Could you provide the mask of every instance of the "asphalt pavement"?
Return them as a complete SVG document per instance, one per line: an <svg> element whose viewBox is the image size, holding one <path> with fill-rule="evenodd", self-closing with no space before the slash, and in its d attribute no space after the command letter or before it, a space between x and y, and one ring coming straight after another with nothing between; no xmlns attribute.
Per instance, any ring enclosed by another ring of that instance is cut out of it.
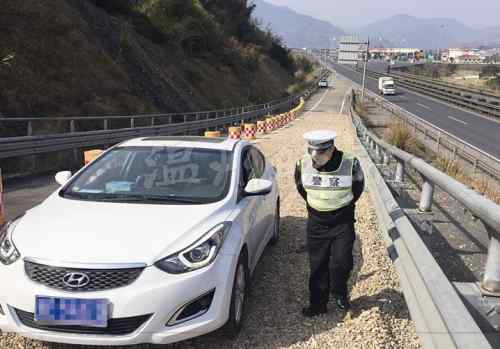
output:
<svg viewBox="0 0 500 349"><path fill-rule="evenodd" d="M500 122L462 109L437 100L411 91L396 85L396 95L392 96L384 96L387 100L399 106L468 143L493 156L500 160ZM332 64L334 70L349 79L359 84L362 82L362 74L355 71L349 67L336 64ZM378 93L378 80L367 76L366 79L366 88L374 93Z"/></svg>

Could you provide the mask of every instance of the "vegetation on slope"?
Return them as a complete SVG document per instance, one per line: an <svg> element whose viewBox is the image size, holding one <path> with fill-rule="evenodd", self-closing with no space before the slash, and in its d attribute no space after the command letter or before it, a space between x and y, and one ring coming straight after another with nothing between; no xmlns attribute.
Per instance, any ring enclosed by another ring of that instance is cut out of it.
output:
<svg viewBox="0 0 500 349"><path fill-rule="evenodd" d="M21 115L59 116L64 115L116 114L187 111L227 107L262 102L287 95L287 88L298 81L295 73L303 68L303 62L296 62L279 38L271 33L260 30L251 16L255 7L244 0L54 0L49 1L27 0L5 0L0 11L0 32L2 36L0 47L0 111L4 116Z"/></svg>

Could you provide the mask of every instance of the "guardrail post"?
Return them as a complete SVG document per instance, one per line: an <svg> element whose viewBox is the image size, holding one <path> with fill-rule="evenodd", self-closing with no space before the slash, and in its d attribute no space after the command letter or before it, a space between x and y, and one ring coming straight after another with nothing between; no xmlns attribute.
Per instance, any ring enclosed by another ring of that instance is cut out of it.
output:
<svg viewBox="0 0 500 349"><path fill-rule="evenodd" d="M375 154L377 162L381 160L382 156L381 151L381 147L377 144L375 142Z"/></svg>
<svg viewBox="0 0 500 349"><path fill-rule="evenodd" d="M434 183L430 181L426 178L424 178L424 182L422 188L422 189L419 206L419 210L422 212L427 212L431 211L431 208L433 199L434 187Z"/></svg>
<svg viewBox="0 0 500 349"><path fill-rule="evenodd" d="M397 158L397 163L396 167L395 176L394 180L397 182L403 182L404 180L404 163L402 160L398 159Z"/></svg>
<svg viewBox="0 0 500 349"><path fill-rule="evenodd" d="M440 144L441 140L441 134L439 134L437 140L437 153L439 153Z"/></svg>
<svg viewBox="0 0 500 349"><path fill-rule="evenodd" d="M108 130L108 119L104 119L103 122L103 130Z"/></svg>
<svg viewBox="0 0 500 349"><path fill-rule="evenodd" d="M390 162L390 156L389 152L385 151L383 153L383 164L386 166L388 166Z"/></svg>
<svg viewBox="0 0 500 349"><path fill-rule="evenodd" d="M78 149L74 148L73 149L73 157L75 164L79 164L79 154ZM70 133L74 133L76 129L75 125L75 121L76 120L72 119L70 121Z"/></svg>
<svg viewBox="0 0 500 349"><path fill-rule="evenodd" d="M130 122L130 128L135 128L135 118L131 117Z"/></svg>
<svg viewBox="0 0 500 349"><path fill-rule="evenodd" d="M151 121L150 125L153 126L155 125L155 117L151 117Z"/></svg>
<svg viewBox="0 0 500 349"><path fill-rule="evenodd" d="M27 136L32 136L33 134L33 132L32 121L28 121L27 128Z"/></svg>
<svg viewBox="0 0 500 349"><path fill-rule="evenodd" d="M492 230L494 229L484 224L487 231L490 237L490 245L488 251L487 259L486 263L484 276L482 281L480 285L482 290L485 295L491 295L500 296L500 242L497 238L497 232Z"/></svg>

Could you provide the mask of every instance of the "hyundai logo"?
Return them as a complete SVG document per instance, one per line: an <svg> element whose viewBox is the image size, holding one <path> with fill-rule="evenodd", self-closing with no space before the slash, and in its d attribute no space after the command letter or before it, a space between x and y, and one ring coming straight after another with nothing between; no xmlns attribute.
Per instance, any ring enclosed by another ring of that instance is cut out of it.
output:
<svg viewBox="0 0 500 349"><path fill-rule="evenodd" d="M64 276L62 280L65 285L71 288L80 288L85 286L89 284L90 280L89 276L83 273L75 272L71 272L73 273L68 273Z"/></svg>

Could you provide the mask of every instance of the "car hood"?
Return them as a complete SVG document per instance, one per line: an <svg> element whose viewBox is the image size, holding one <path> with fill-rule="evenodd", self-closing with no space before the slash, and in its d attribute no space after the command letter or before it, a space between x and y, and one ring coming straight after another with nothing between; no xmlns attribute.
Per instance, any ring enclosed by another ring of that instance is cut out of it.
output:
<svg viewBox="0 0 500 349"><path fill-rule="evenodd" d="M23 256L45 260L76 263L145 263L150 265L160 258L165 257L187 247L200 238L212 227L224 221L230 213L224 202L202 205L178 205L123 203L109 203L64 199L55 194L40 205L28 211L16 227L12 235L14 244Z"/></svg>

